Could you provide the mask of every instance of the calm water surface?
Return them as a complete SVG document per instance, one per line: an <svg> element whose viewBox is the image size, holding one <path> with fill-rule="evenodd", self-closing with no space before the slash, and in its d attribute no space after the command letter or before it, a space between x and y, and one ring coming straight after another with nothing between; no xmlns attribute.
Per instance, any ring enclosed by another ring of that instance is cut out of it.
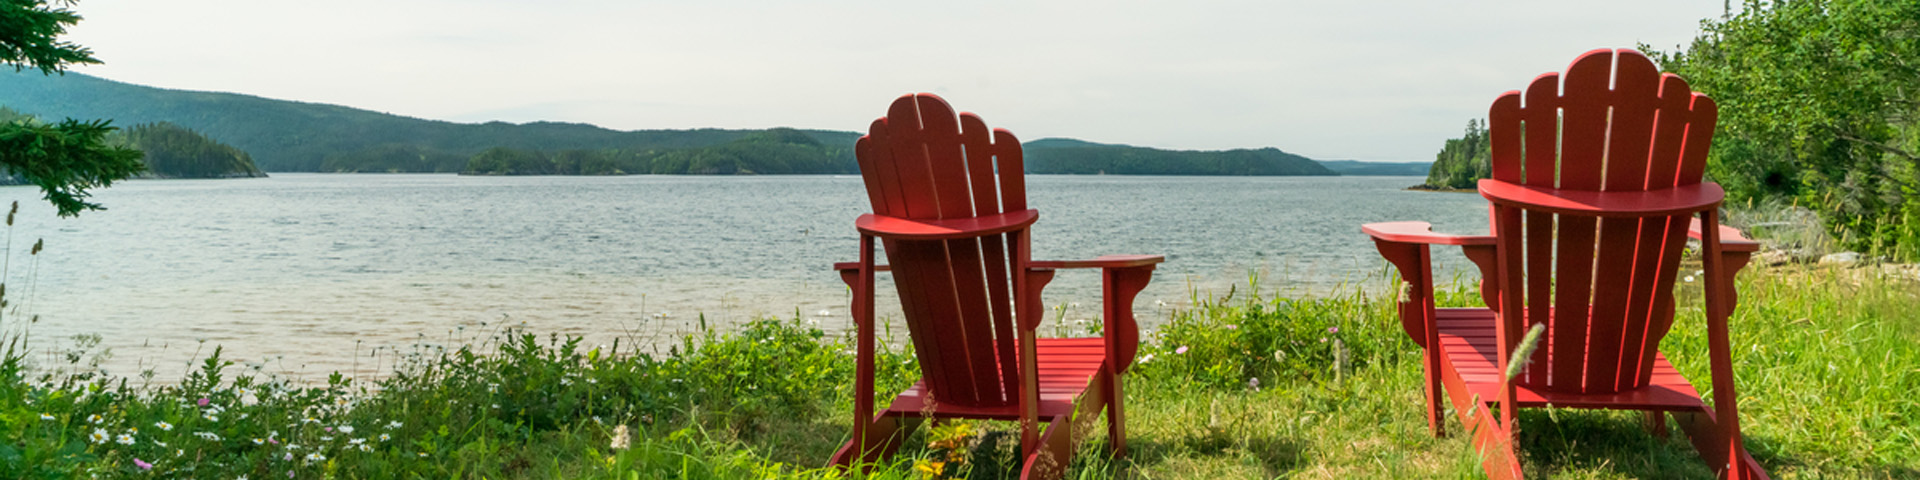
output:
<svg viewBox="0 0 1920 480"><path fill-rule="evenodd" d="M761 315L799 316L836 332L849 324L847 291L828 264L856 259L855 215L869 211L859 178L835 176L721 177L462 177L450 175L359 175L279 174L267 179L131 181L100 191L94 199L111 209L58 220L32 187L0 187L0 199L19 199L22 208L6 266L9 306L0 329L17 332L31 314L40 317L30 328L34 346L52 352L77 334L99 334L115 354L104 366L117 376L152 368L172 379L192 356L222 345L229 359L267 363L274 370L315 379L334 369L372 375L393 358L390 348L480 341L504 324L586 337L589 344L666 345L694 328L700 317L721 330ZM1260 273L1263 293L1322 293L1350 283L1379 288L1384 265L1357 226L1374 221L1423 219L1448 232L1485 232L1485 202L1476 195L1402 191L1415 177L1184 177L1032 176L1029 202L1043 213L1034 231L1035 259L1077 259L1117 253L1168 255L1135 307L1145 323L1165 321L1165 308L1187 304L1191 294L1245 293L1249 272ZM1099 299L1095 272L1064 272L1047 288L1046 303L1064 307L1068 321L1095 316ZM891 285L882 284L881 315L899 316ZM1456 253L1438 255L1449 271L1467 265ZM25 254L36 237L48 245L37 260Z"/></svg>

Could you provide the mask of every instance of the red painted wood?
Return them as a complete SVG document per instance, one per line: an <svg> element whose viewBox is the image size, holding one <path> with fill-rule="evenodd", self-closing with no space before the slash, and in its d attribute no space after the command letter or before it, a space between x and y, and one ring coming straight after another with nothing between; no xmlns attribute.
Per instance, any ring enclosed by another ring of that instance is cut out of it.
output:
<svg viewBox="0 0 1920 480"><path fill-rule="evenodd" d="M873 214L863 214L856 219L855 228L862 233L892 240L940 240L973 238L1026 228L1038 219L1038 210L1027 209L1013 212L975 217L964 217L940 220L917 220Z"/></svg>
<svg viewBox="0 0 1920 480"><path fill-rule="evenodd" d="M905 419L960 417L1020 421L1024 453L1044 452L1062 461L1026 470L1052 479L1063 472L1076 435L1067 435L1106 410L1116 455L1125 451L1121 377L1138 347L1138 328L1132 316L1131 301L1148 282L1160 256L1111 256L1079 261L1032 262L1028 234L1039 213L1027 208L1020 145L1006 130L989 130L976 114L957 113L936 95L918 94L900 97L855 146L874 213L856 218L855 227L862 235L862 262L834 264L854 290L860 353L852 439L835 458L836 464L883 458L914 423ZM872 416L873 274L892 271L911 339L923 373L922 379L895 399L879 417ZM1105 332L1099 339L1038 339L1034 329L1045 314L1039 294L1058 268L1102 268ZM877 264L872 257L875 239L882 241L888 264ZM1054 425L1041 434L1043 421Z"/></svg>
<svg viewBox="0 0 1920 480"><path fill-rule="evenodd" d="M1585 53L1575 60L1564 75L1560 100L1562 123L1559 137L1558 188L1573 190L1601 190L1605 148L1607 139L1611 73L1614 58L1612 50L1600 49ZM1539 182L1528 182L1532 186L1541 186ZM1544 143L1544 147L1554 143Z"/></svg>
<svg viewBox="0 0 1920 480"><path fill-rule="evenodd" d="M1479 182L1480 193L1491 201L1549 213L1615 217L1638 217L1688 214L1717 206L1724 197L1724 190L1714 183L1703 183L1651 191L1627 191L1609 192L1538 188L1485 179Z"/></svg>
<svg viewBox="0 0 1920 480"><path fill-rule="evenodd" d="M1458 235L1435 233L1428 222L1414 221L1394 222L1372 223L1363 225L1361 230L1374 238L1390 242L1448 245L1493 245L1495 238L1488 235Z"/></svg>
<svg viewBox="0 0 1920 480"><path fill-rule="evenodd" d="M1524 183L1522 167L1525 161L1522 152L1522 131L1518 128L1490 129L1491 158L1492 178L1512 183ZM1507 91L1496 99L1489 111L1488 125L1519 125L1523 119L1522 100L1522 91Z"/></svg>
<svg viewBox="0 0 1920 480"><path fill-rule="evenodd" d="M1559 93L1560 77L1558 73L1547 73L1536 78L1524 93L1525 103L1519 116L1512 118L1518 122L1511 124L1489 122L1490 136L1493 131L1512 129L1519 132L1524 142L1515 146L1522 150L1516 154L1500 155L1498 151L1493 152L1497 157L1512 158L1525 158L1522 165L1523 181L1506 181L1540 187L1557 187L1555 172L1558 160L1557 133L1561 120L1558 109L1560 105ZM1496 172L1502 168L1495 166Z"/></svg>
<svg viewBox="0 0 1920 480"><path fill-rule="evenodd" d="M1526 212L1525 217L1524 269L1530 273L1552 269L1555 252L1553 241L1557 222L1552 215L1536 212ZM1557 328L1556 320L1547 314L1551 307L1553 282L1548 276L1528 275L1524 284L1515 286L1515 294L1525 299L1524 303L1528 305L1525 315L1539 323L1548 323L1550 328ZM1553 375L1549 368L1529 368L1522 371L1522 377L1515 380L1524 384L1546 384ZM1549 366L1554 344L1548 343L1540 346L1528 361L1533 365ZM1563 261L1586 256L1585 251L1571 257L1565 250L1559 255ZM1569 229L1568 234L1577 239L1581 230ZM1568 242L1561 245L1581 245L1581 242ZM1526 321L1520 323L1530 328ZM1524 292L1518 289L1524 286Z"/></svg>
<svg viewBox="0 0 1920 480"><path fill-rule="evenodd" d="M1717 208L1725 195L1718 185L1701 182L1718 112L1712 100L1695 92L1678 76L1660 73L1648 58L1633 50L1594 50L1577 57L1563 75L1550 73L1536 78L1526 90L1501 94L1489 111L1493 177L1480 183L1494 233L1491 247L1426 232L1426 224L1411 221L1366 226L1381 252L1412 286L1400 309L1403 326L1427 351L1429 385L1438 385L1475 435L1474 444L1488 455L1483 465L1491 478L1519 478L1510 443L1515 437L1514 409L1551 404L1557 407L1631 409L1672 412L1713 468L1733 478L1766 478L1744 449L1739 431L1727 318L1737 299L1732 277L1759 245L1717 224ZM1674 285L1686 240L1685 234L1702 240L1714 402L1712 410L1657 349L1674 320ZM1428 244L1459 244L1483 272L1484 309L1433 309ZM1510 381L1505 375L1517 337L1533 324L1547 325L1546 339L1521 374ZM1429 392L1429 405L1442 396Z"/></svg>
<svg viewBox="0 0 1920 480"><path fill-rule="evenodd" d="M1746 237L1736 228L1725 225L1719 225L1717 229L1719 233L1721 248L1729 252L1755 252L1759 250L1760 244ZM1704 238L1700 220L1696 218L1688 218L1688 237L1698 240Z"/></svg>

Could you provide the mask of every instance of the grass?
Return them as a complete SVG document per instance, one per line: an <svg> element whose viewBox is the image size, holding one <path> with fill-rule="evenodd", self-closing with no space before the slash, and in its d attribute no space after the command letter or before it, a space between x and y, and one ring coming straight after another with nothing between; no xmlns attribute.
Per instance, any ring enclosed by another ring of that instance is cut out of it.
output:
<svg viewBox="0 0 1920 480"><path fill-rule="evenodd" d="M697 332L660 357L620 348L586 349L573 340L504 329L454 349L419 344L393 373L371 383L335 375L326 385L302 386L213 354L177 385L147 389L62 365L32 365L15 335L0 370L0 478L145 477L240 478L835 478L843 473L819 466L846 437L851 400L851 342L795 320L764 320L727 336ZM1095 434L1075 460L1073 475L1083 478L1481 478L1478 463L1462 435L1433 438L1421 414L1419 352L1401 330L1389 298L1348 289L1348 293L1314 298L1262 297L1257 277L1251 294L1199 299L1150 332L1127 382L1130 457L1104 458L1105 434ZM1732 320L1743 424L1750 449L1776 478L1915 478L1920 470L1920 285L1870 274L1878 270L1755 266L1740 277L1741 304ZM1664 440L1645 434L1633 412L1529 410L1521 413L1522 453L1529 474L1561 478L1712 478L1679 432ZM969 422L918 434L892 464L873 466L873 478L949 477L1012 478L1018 439L1010 424ZM1682 283L1680 318L1662 349L1704 392L1709 388L1697 283ZM919 374L912 355L892 350L879 361L882 391L897 391ZM1460 282L1440 293L1445 304L1477 305L1477 294ZM85 364L85 351L59 357L72 366Z"/></svg>

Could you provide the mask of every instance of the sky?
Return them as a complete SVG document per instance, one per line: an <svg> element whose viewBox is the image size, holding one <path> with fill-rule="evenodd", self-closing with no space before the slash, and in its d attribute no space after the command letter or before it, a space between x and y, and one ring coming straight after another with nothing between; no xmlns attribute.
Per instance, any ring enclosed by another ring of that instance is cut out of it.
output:
<svg viewBox="0 0 1920 480"><path fill-rule="evenodd" d="M1525 1L1433 0L1090 1L402 0L81 0L73 8L86 18L65 38L92 49L104 63L72 70L123 82L176 89L233 92L296 101L336 104L413 117L468 122L576 121L620 130L787 127L861 131L900 94L930 91L1025 140L1058 137L1174 149L1278 148L1320 160L1430 161L1446 139L1460 136L1468 119L1484 117L1493 98L1596 48L1631 48L1643 43L1670 52L1699 35L1699 20L1723 14L1724 0Z"/></svg>

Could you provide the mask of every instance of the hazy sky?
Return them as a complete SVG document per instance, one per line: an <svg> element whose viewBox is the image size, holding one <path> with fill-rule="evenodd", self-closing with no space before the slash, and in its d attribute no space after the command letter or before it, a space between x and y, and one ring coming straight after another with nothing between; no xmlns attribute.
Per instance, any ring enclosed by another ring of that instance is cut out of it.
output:
<svg viewBox="0 0 1920 480"><path fill-rule="evenodd" d="M1493 98L1594 48L1650 44L1668 51L1698 35L1699 20L1723 13L1719 0L1505 1L968 1L482 0L81 0L75 9L87 18L67 38L92 48L106 64L74 69L109 79L168 88L235 92L298 101L330 103L429 119L586 122L616 129L797 127L861 131L899 94L930 90L1027 140L1053 136L1177 149L1273 147L1319 159L1431 160L1444 139L1458 136L1468 119L1483 117Z"/></svg>

